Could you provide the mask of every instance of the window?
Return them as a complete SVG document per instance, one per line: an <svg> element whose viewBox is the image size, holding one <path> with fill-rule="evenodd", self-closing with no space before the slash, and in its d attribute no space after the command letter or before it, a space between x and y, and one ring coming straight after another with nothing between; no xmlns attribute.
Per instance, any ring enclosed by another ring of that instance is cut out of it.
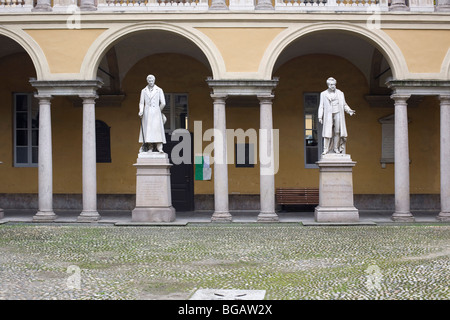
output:
<svg viewBox="0 0 450 320"><path fill-rule="evenodd" d="M171 132L176 129L188 129L188 94L169 93L165 93L166 105L162 112L166 116L167 120L164 126L166 132Z"/></svg>
<svg viewBox="0 0 450 320"><path fill-rule="evenodd" d="M318 122L318 110L320 93L304 93L304 140L305 138L304 148L305 168L317 168L316 161L319 160L322 148L321 126Z"/></svg>
<svg viewBox="0 0 450 320"><path fill-rule="evenodd" d="M236 168L241 167L254 167L255 162L254 155L254 146L255 145L246 143L244 144L235 144L235 166Z"/></svg>
<svg viewBox="0 0 450 320"><path fill-rule="evenodd" d="M104 122L100 120L95 120L96 130L96 163L111 163L111 159L110 136L110 127Z"/></svg>
<svg viewBox="0 0 450 320"><path fill-rule="evenodd" d="M38 145L39 123L39 106L37 100L33 98L33 93L16 93L13 95L14 111L14 167L30 167L37 166L38 162Z"/></svg>

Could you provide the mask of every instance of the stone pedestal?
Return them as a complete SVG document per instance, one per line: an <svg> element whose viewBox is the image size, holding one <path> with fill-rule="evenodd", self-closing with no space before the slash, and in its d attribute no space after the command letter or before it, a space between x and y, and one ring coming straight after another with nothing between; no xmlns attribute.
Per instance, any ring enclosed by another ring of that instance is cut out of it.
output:
<svg viewBox="0 0 450 320"><path fill-rule="evenodd" d="M344 154L327 154L322 156L321 160L316 162L320 170L319 195L319 205L315 209L315 222L359 222L359 214L358 209L354 208L353 197L352 168L357 163L352 161L350 155Z"/></svg>
<svg viewBox="0 0 450 320"><path fill-rule="evenodd" d="M132 213L132 222L171 222L175 221L175 210L172 205L171 198L170 169L171 165L167 154L156 152L145 152L139 154L137 161L134 165L137 169L136 200L136 206Z"/></svg>

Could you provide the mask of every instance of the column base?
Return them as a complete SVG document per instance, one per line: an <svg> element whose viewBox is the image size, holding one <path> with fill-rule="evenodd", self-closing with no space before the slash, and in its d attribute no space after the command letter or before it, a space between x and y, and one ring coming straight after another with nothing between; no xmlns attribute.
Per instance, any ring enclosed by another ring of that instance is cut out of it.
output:
<svg viewBox="0 0 450 320"><path fill-rule="evenodd" d="M415 220L414 216L409 212L394 212L392 216L391 215L391 220L398 222L414 222Z"/></svg>
<svg viewBox="0 0 450 320"><path fill-rule="evenodd" d="M257 218L257 222L279 222L279 218L277 214L274 212L260 212Z"/></svg>
<svg viewBox="0 0 450 320"><path fill-rule="evenodd" d="M437 5L436 7L436 11L440 12L439 11L445 12L443 11L450 11L450 5Z"/></svg>
<svg viewBox="0 0 450 320"><path fill-rule="evenodd" d="M211 222L232 222L232 215L228 212L216 212L218 211L214 212L211 218Z"/></svg>
<svg viewBox="0 0 450 320"><path fill-rule="evenodd" d="M83 11L96 11L97 9L97 7L93 5L83 5L85 6L80 6L80 10Z"/></svg>
<svg viewBox="0 0 450 320"><path fill-rule="evenodd" d="M52 11L52 7L49 5L44 5L40 4L42 5L37 5L30 11L35 12L50 12Z"/></svg>
<svg viewBox="0 0 450 320"><path fill-rule="evenodd" d="M212 3L210 7L209 6L209 10L227 10L229 9L227 5L225 3L221 4L223 3L215 4L217 3Z"/></svg>
<svg viewBox="0 0 450 320"><path fill-rule="evenodd" d="M78 216L77 221L78 222L96 222L101 219L101 218L100 214L96 211L84 211Z"/></svg>
<svg viewBox="0 0 450 320"><path fill-rule="evenodd" d="M39 211L33 216L32 221L35 222L52 222L56 220L57 216L53 211Z"/></svg>
<svg viewBox="0 0 450 320"><path fill-rule="evenodd" d="M266 2L268 3L257 4L255 7L256 10L274 10L274 8L272 4L270 3L272 2Z"/></svg>
<svg viewBox="0 0 450 320"><path fill-rule="evenodd" d="M390 7L390 11L410 11L410 8L408 6L404 5L391 5Z"/></svg>
<svg viewBox="0 0 450 320"><path fill-rule="evenodd" d="M450 221L450 212L440 212L438 216L436 218L437 220L445 222L448 221Z"/></svg>
<svg viewBox="0 0 450 320"><path fill-rule="evenodd" d="M316 222L359 222L359 210L354 207L321 207L319 206L315 208L315 212L314 216Z"/></svg>
<svg viewBox="0 0 450 320"><path fill-rule="evenodd" d="M172 222L176 220L175 210L171 205L170 207L152 208L136 208L132 210L132 222Z"/></svg>

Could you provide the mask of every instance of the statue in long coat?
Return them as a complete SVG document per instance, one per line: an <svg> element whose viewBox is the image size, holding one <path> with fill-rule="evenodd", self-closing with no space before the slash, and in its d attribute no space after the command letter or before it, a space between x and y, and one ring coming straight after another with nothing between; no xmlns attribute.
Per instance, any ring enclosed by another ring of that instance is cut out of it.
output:
<svg viewBox="0 0 450 320"><path fill-rule="evenodd" d="M164 125L166 118L162 112L162 111L166 104L163 90L155 84L155 78L152 74L147 77L148 85L141 91L139 107L139 116L141 119L141 128L139 138L139 142L144 144L140 147L140 152L152 151L155 144L157 149L161 153L163 152L162 145L166 143Z"/></svg>
<svg viewBox="0 0 450 320"><path fill-rule="evenodd" d="M334 78L329 78L327 81L328 89L320 93L320 101L318 111L318 118L320 123L323 124L322 134L323 140L323 154L327 154L332 150L336 153L343 153L345 150L345 146L347 138L347 132L344 111L351 115L355 114L355 111L350 108L346 103L344 93L335 87L337 82Z"/></svg>

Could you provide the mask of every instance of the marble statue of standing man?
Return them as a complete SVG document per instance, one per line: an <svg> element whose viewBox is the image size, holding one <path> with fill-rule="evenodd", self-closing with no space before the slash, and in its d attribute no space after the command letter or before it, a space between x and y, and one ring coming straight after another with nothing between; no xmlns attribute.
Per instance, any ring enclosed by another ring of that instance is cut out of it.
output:
<svg viewBox="0 0 450 320"><path fill-rule="evenodd" d="M345 146L347 138L347 134L345 118L345 111L352 116L356 112L347 105L344 94L341 90L335 88L337 81L333 78L329 77L327 80L328 89L320 93L320 100L318 112L318 118L320 123L323 124L322 136L324 140L323 143L323 156L332 150L336 153L343 153L345 150Z"/></svg>
<svg viewBox="0 0 450 320"><path fill-rule="evenodd" d="M165 106L165 99L163 90L155 84L155 76L151 75L147 75L147 81L148 85L141 91L139 107L139 116L141 119L141 127L139 141L142 145L139 152L153 151L155 145L158 152L163 153L163 144L166 144L164 125L166 118L162 112L161 112Z"/></svg>

